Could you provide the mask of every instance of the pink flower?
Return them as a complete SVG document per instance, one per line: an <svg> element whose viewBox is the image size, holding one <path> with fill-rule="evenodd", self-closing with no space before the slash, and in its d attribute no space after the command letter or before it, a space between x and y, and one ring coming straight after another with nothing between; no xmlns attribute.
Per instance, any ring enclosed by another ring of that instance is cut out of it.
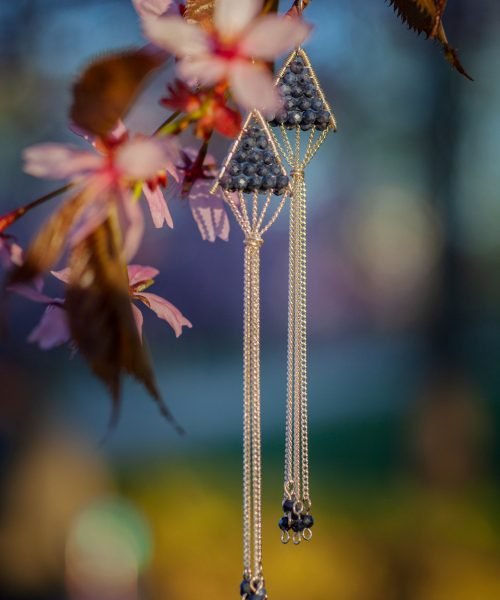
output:
<svg viewBox="0 0 500 600"><path fill-rule="evenodd" d="M22 257L23 253L21 247L15 243L12 237L2 233L0 233L0 265L7 269L14 265L19 266L22 264Z"/></svg>
<svg viewBox="0 0 500 600"><path fill-rule="evenodd" d="M154 283L154 278L160 273L157 269L150 267L138 265L129 265L128 270L130 291L132 300L140 301L150 309L161 319L167 322L173 329L177 338L181 335L183 326L191 328L192 326L191 322L184 317L180 310L167 300L155 294L143 291ZM142 330L143 316L139 309L133 304L133 310L139 332L142 338Z"/></svg>
<svg viewBox="0 0 500 600"><path fill-rule="evenodd" d="M159 270L150 266L134 265L129 265L128 270L130 297L132 301L140 301L153 311L160 319L164 320L171 326L177 338L181 335L183 326L192 327L192 325L174 305L165 299L155 294L143 292L153 285L155 277L159 274ZM143 319L142 314L136 306L132 303L132 307L139 333L142 338L142 329ZM57 272L51 272L54 276L65 283L69 283L69 269L67 268Z"/></svg>
<svg viewBox="0 0 500 600"><path fill-rule="evenodd" d="M281 100L273 84L273 77L264 62L273 60L286 51L301 44L312 28L301 19L268 15L260 16L263 0L216 0L214 11L214 27L208 28L206 24L187 23L179 16L169 16L143 20L145 32L151 41L179 57L178 69L181 76L188 81L195 79L203 86L212 86L218 82L227 80L235 99L240 105L249 109L257 108L268 114L275 112L280 106Z"/></svg>
<svg viewBox="0 0 500 600"><path fill-rule="evenodd" d="M213 242L218 238L224 241L228 240L230 229L230 224L223 197L219 190L213 195L209 193L218 171L215 159L210 153L206 155L202 166L196 165L197 151L191 147L181 151L181 162L176 166L183 177L179 183L171 185L169 192L172 197L176 195L187 198L194 219L197 225L203 240Z"/></svg>
<svg viewBox="0 0 500 600"><path fill-rule="evenodd" d="M32 343L37 343L41 350L47 350L65 344L71 340L71 336L67 319L66 311L64 307L64 300L60 298L52 298L42 293L41 288L32 287L24 284L16 284L9 287L8 289L34 302L45 304L46 307L38 324L28 336L28 341Z"/></svg>
<svg viewBox="0 0 500 600"><path fill-rule="evenodd" d="M35 302L47 305L40 321L28 338L29 342L37 343L42 350L47 350L71 341L71 336L63 298L52 298L42 293L42 285L32 286L21 284L9 285L9 290ZM183 326L192 328L191 322L184 317L180 310L167 300L155 294L143 291L154 284L154 278L159 274L158 270L152 267L137 265L128 265L130 297L134 316L141 340L142 336L143 317L141 312L133 302L141 302L154 312L161 319L167 322L173 329L176 337L181 336ZM64 283L68 284L70 273L68 267L59 271L52 271L52 275Z"/></svg>
<svg viewBox="0 0 500 600"><path fill-rule="evenodd" d="M154 183L148 193L148 199L155 224L159 224L161 218L167 222L171 219L167 208L161 205L156 189L159 177L164 176L165 170L176 175L174 163L178 155L176 147L170 140L136 137L129 139L125 136L119 139L111 137L107 140L98 140L94 145L101 153L82 150L69 145L53 143L46 143L28 148L24 151L25 171L34 176L52 179L71 179L84 196L84 207L73 227L71 243L76 245L104 221L109 213L110 203L115 202L118 208L124 234L124 255L127 260L134 255L142 238L144 225L142 212L132 192L132 187L138 182L150 181Z"/></svg>
<svg viewBox="0 0 500 600"><path fill-rule="evenodd" d="M151 178L142 185L142 191L147 202L155 228L161 228L164 224L171 228L174 226L172 217L167 204L163 193L161 187L166 185L167 181L166 173L170 174L176 182L179 178L174 165L174 160L178 155L177 149L173 145L171 155L168 162L165 166L165 171L161 171L155 178ZM124 122L120 121L110 135L110 139L117 143L121 143L130 137ZM92 144L96 147L96 141Z"/></svg>

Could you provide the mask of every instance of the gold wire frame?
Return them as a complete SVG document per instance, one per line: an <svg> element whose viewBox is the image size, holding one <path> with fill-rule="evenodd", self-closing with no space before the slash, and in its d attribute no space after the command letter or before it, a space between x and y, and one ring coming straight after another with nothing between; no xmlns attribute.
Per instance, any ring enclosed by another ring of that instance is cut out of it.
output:
<svg viewBox="0 0 500 600"><path fill-rule="evenodd" d="M311 77L326 108L331 114L330 127L333 131L337 131L337 123L333 112L322 89L316 74L307 53L300 47L291 53L276 77L275 86L277 86L291 63L297 56L301 57L309 71Z"/></svg>
<svg viewBox="0 0 500 600"><path fill-rule="evenodd" d="M290 194L290 184L286 187L280 201L268 220L264 223L267 214L274 194L272 190L266 191L264 204L260 206L259 201L260 191L251 191L251 203L247 206L246 194L243 190L236 192L229 192L221 187L220 183L225 174L229 164L238 150L241 142L252 123L257 122L262 128L264 134L267 138L276 161L281 170L281 174L286 176L287 172L283 164L276 140L273 136L267 122L258 110L254 110L249 113L239 134L231 147L218 176L210 191L213 195L220 186L224 197L246 237L261 240L263 234L274 224L285 204ZM234 199L236 194L238 200Z"/></svg>
<svg viewBox="0 0 500 600"><path fill-rule="evenodd" d="M281 155L288 164L294 170L303 170L316 154L330 132L337 132L337 122L333 111L325 96L310 60L306 52L300 46L290 54L283 66L280 70L275 80L275 88L279 85L288 68L295 58L299 57L302 58L315 87L324 105L324 109L330 113L330 118L328 126L325 130L319 131L312 127L309 134L309 140L302 155L300 141L301 133L300 124L295 127L295 138L293 146L290 141L288 131L284 125L279 126L281 132L282 142L280 142L272 127L270 130L273 139ZM316 132L320 135L315 137Z"/></svg>

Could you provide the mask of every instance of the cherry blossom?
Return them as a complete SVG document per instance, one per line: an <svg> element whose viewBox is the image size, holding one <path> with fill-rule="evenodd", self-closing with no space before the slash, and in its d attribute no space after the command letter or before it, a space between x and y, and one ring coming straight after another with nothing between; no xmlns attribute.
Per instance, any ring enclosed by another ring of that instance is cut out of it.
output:
<svg viewBox="0 0 500 600"><path fill-rule="evenodd" d="M281 100L273 84L273 78L265 62L274 60L284 52L301 44L309 34L311 27L300 18L281 17L277 15L259 16L263 4L262 0L215 0L213 25L205 22L201 24L188 23L179 16L165 16L154 19L144 19L143 24L146 35L152 42L176 55L180 59L177 66L180 76L187 81L195 80L203 86L211 86L222 81L227 81L235 100L243 107L250 109L257 108L269 115L280 108Z"/></svg>
<svg viewBox="0 0 500 600"><path fill-rule="evenodd" d="M167 182L167 172L176 181L180 180L173 164L174 158L178 156L176 147L172 146L172 154L165 170L159 171L155 177L150 178L142 184L142 191L147 202L155 228L160 228L166 225L172 229L174 226L172 217L161 188L166 186ZM119 145L129 140L130 135L124 123L120 120L109 136L110 142L114 145ZM102 147L104 155L106 151L106 143L98 139L85 135L84 136L98 151Z"/></svg>
<svg viewBox="0 0 500 600"><path fill-rule="evenodd" d="M193 90L182 81L178 80L168 87L170 95L160 100L163 105L174 110L189 113L199 112L200 118L196 120L195 133L200 139L207 139L214 130L222 135L233 138L238 134L241 128L241 117L240 113L227 105L228 96L226 84L219 84L212 90Z"/></svg>
<svg viewBox="0 0 500 600"><path fill-rule="evenodd" d="M107 140L95 145L102 153L84 150L66 144L46 143L28 148L24 151L25 171L33 176L51 179L70 179L83 195L83 207L73 227L70 244L78 243L98 227L109 215L110 206L113 202L118 208L124 234L124 257L129 260L135 254L142 237L144 225L142 211L132 192L133 184L151 180L157 185L158 176L168 172L176 175L174 162L178 156L176 147L171 140L136 137L130 139L118 140L111 137ZM146 196L151 207L151 211L156 225L162 218L168 222L172 220L167 210L161 204L154 188Z"/></svg>
<svg viewBox="0 0 500 600"><path fill-rule="evenodd" d="M71 335L63 298L51 297L42 292L42 285L13 284L7 289L34 302L47 305L38 324L28 336L28 342L37 343L41 350L47 350L62 345L71 341ZM128 270L131 305L139 334L142 340L143 315L135 303L140 302L149 308L161 319L167 322L172 328L177 338L181 335L183 327L192 328L191 322L185 318L179 309L166 299L145 290L153 285L155 277L159 274L159 270L153 267L138 265L129 265ZM52 271L53 276L68 285L70 274L69 267L58 271Z"/></svg>
<svg viewBox="0 0 500 600"><path fill-rule="evenodd" d="M181 335L183 326L190 328L192 327L191 322L184 317L180 310L167 300L153 293L145 292L154 282L154 278L160 273L157 269L152 267L137 265L130 265L128 268L129 282L131 298L142 303L155 313L157 317L167 322L173 329L177 338ZM143 319L142 314L136 305L132 305L137 325L140 335L142 335L142 323Z"/></svg>

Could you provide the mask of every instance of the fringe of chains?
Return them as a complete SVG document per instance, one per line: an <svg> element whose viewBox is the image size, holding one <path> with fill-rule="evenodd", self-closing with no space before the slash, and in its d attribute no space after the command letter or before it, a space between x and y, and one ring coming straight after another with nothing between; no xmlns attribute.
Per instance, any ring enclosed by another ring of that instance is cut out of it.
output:
<svg viewBox="0 0 500 600"><path fill-rule="evenodd" d="M243 544L244 578L252 583L252 587L256 590L264 586L262 570L262 543L261 539L262 521L261 490L261 439L260 390L260 250L262 239L247 236L245 243L244 266L244 349L243 355L244 383L243 422Z"/></svg>
<svg viewBox="0 0 500 600"><path fill-rule="evenodd" d="M290 213L289 244L289 288L288 313L287 385L286 434L284 486L286 498L293 498L307 512L311 506L309 483L308 432L308 393L307 370L307 255L306 208L306 188L303 169L296 166L292 172L293 183Z"/></svg>

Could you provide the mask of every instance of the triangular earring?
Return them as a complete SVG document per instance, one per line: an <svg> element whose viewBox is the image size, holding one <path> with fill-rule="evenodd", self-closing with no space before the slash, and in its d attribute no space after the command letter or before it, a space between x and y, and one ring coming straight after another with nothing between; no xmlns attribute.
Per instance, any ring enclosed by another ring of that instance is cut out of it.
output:
<svg viewBox="0 0 500 600"><path fill-rule="evenodd" d="M265 600L267 596L262 566L261 517L261 442L260 393L260 249L263 243L263 236L276 220L285 204L290 192L289 181L267 123L259 112L254 110L249 115L238 138L234 142L212 191L220 188L245 236L244 275L244 329L243 352L243 556L244 572L240 590L243 600Z"/></svg>
<svg viewBox="0 0 500 600"><path fill-rule="evenodd" d="M329 132L336 130L336 120L320 86L307 54L301 47L290 55L277 77L276 84L284 101L284 108L269 122L274 140L291 171L292 187L290 209L289 251L288 351L287 364L287 397L283 511L284 515L279 522L282 543L287 543L292 539L295 544L311 539L314 520L311 513L311 501L309 483L308 430L307 334L307 311L306 206L307 202L304 171L325 140Z"/></svg>

